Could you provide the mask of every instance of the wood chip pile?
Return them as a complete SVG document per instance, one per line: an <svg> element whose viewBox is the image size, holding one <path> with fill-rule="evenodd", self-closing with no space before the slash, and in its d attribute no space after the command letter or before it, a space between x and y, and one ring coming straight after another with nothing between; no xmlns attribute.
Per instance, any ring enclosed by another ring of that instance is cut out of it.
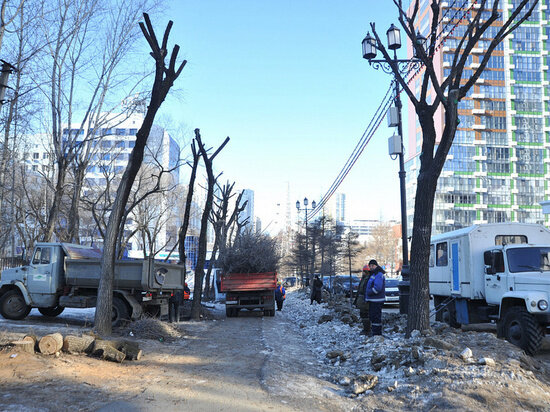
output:
<svg viewBox="0 0 550 412"><path fill-rule="evenodd" d="M146 339L157 340L163 342L168 342L177 340L182 338L182 334L169 324L153 318L144 318L131 323L127 327L124 332L127 335L142 339Z"/></svg>

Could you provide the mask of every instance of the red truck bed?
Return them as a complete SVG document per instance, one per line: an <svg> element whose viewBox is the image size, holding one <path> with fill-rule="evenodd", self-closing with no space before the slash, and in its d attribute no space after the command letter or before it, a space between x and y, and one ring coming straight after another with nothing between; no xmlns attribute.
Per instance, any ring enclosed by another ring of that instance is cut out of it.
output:
<svg viewBox="0 0 550 412"><path fill-rule="evenodd" d="M277 276L277 272L267 272L265 273L237 273L223 274L221 277L221 292L257 291L262 290L273 290L276 288Z"/></svg>

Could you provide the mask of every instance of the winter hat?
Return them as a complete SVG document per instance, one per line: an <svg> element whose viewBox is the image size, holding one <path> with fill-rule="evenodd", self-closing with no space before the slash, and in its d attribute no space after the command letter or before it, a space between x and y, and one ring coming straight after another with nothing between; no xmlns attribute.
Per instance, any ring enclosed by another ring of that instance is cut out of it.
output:
<svg viewBox="0 0 550 412"><path fill-rule="evenodd" d="M369 271L370 269L368 265L365 265L362 270L365 271Z"/></svg>
<svg viewBox="0 0 550 412"><path fill-rule="evenodd" d="M369 265L372 265L379 266L376 260L372 259L369 261Z"/></svg>

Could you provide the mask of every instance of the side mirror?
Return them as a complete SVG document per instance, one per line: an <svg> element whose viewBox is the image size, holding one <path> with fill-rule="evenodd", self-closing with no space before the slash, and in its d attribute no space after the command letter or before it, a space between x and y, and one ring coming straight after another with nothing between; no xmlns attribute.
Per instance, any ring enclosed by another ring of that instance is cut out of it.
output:
<svg viewBox="0 0 550 412"><path fill-rule="evenodd" d="M490 251L485 251L484 254L484 264L487 266L493 266L494 262L494 256L492 252Z"/></svg>
<svg viewBox="0 0 550 412"><path fill-rule="evenodd" d="M485 273L489 275L493 275L496 274L496 269L495 271L494 267L487 265L485 268Z"/></svg>

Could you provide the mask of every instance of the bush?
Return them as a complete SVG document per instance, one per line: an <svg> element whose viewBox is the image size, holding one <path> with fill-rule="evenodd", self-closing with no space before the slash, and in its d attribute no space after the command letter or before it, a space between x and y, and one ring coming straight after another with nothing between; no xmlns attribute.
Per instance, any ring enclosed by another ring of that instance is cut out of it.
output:
<svg viewBox="0 0 550 412"><path fill-rule="evenodd" d="M272 238L263 234L257 234L246 232L239 236L231 247L228 247L220 258L222 270L226 273L249 273L276 272L278 268L280 257L278 251L277 242Z"/></svg>

